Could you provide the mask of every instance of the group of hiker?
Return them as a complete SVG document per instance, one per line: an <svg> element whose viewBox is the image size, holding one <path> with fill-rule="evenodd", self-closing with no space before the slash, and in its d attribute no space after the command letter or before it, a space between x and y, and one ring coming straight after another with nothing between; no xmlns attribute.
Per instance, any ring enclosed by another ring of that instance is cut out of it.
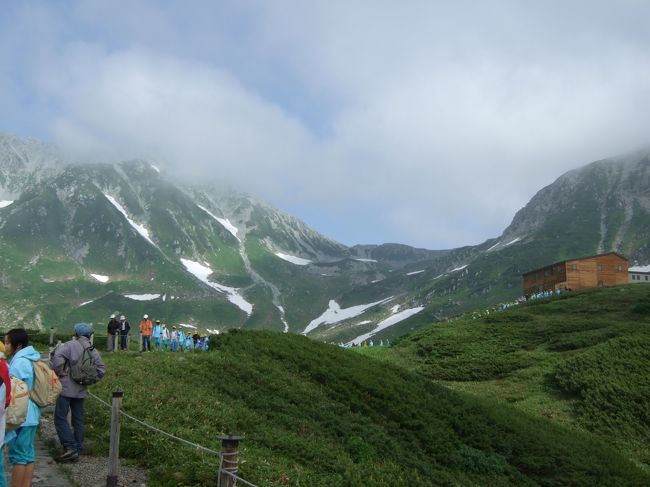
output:
<svg viewBox="0 0 650 487"><path fill-rule="evenodd" d="M8 462L12 465L11 487L31 487L35 464L35 438L42 407L54 406L54 422L63 452L55 458L57 462L75 462L83 451L84 437L84 403L88 386L98 381L104 376L106 369L100 355L91 344L92 327L85 323L74 324L74 338L57 346L51 353L51 368L41 359L41 355L29 342L29 335L24 329L16 328L6 333L4 342L0 342L0 446L6 445ZM0 454L0 487L7 487L7 482L4 467L4 454ZM67 421L70 413L72 425Z"/></svg>
<svg viewBox="0 0 650 487"><path fill-rule="evenodd" d="M184 332L182 328L174 325L169 329L167 325L159 320L152 321L146 313L139 324L140 346L141 351L169 351L174 352L204 350L208 350L208 337L197 332ZM131 333L131 327L125 316L121 315L118 319L113 313L107 326L108 337L107 342L107 351L117 351L117 341L119 337L121 351L128 348L128 340Z"/></svg>

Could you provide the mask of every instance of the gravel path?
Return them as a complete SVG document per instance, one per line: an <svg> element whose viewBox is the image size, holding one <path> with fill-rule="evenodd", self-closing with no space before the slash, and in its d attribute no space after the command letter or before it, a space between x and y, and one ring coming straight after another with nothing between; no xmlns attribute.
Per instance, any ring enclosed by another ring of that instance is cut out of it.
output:
<svg viewBox="0 0 650 487"><path fill-rule="evenodd" d="M82 455L78 462L57 465L48 455L49 462L53 464L54 468L64 470L75 484L81 487L106 487L108 458L103 456ZM147 472L141 468L120 466L120 477L118 481L120 487L147 487ZM42 414L41 419L39 444L55 446L56 450L61 449L53 422L52 414ZM34 486L53 487L70 487L70 483L57 484L47 483L37 483L35 478Z"/></svg>

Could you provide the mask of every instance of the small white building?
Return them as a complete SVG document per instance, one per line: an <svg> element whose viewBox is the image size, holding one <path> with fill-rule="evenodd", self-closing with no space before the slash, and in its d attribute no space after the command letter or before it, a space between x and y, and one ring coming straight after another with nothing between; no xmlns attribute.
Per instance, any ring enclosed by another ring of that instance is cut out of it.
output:
<svg viewBox="0 0 650 487"><path fill-rule="evenodd" d="M643 282L650 283L650 266L638 267L640 266L628 267L629 281L631 283L641 283Z"/></svg>

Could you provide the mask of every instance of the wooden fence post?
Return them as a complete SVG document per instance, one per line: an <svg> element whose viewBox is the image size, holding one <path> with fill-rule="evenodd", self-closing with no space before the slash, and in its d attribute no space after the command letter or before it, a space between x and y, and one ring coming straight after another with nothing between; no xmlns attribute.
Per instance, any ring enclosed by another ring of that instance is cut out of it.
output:
<svg viewBox="0 0 650 487"><path fill-rule="evenodd" d="M239 442L244 440L244 436L235 436L230 434L226 436L221 436L217 437L222 440L222 459L219 473L218 484L219 487L234 487L236 484L236 479L224 472L229 472L236 475L238 471L239 451Z"/></svg>
<svg viewBox="0 0 650 487"><path fill-rule="evenodd" d="M113 392L112 400L111 421L110 432L109 455L108 472L106 482L107 487L118 487L119 469L119 450L120 428L120 411L124 392L118 389Z"/></svg>

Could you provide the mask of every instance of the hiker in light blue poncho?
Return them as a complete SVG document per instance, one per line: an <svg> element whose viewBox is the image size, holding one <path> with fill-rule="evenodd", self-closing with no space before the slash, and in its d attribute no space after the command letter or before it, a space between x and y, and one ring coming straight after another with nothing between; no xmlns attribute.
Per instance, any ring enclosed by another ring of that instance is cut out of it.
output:
<svg viewBox="0 0 650 487"><path fill-rule="evenodd" d="M162 328L160 320L156 320L155 324L153 328L154 348L157 352L161 350L161 342Z"/></svg>

